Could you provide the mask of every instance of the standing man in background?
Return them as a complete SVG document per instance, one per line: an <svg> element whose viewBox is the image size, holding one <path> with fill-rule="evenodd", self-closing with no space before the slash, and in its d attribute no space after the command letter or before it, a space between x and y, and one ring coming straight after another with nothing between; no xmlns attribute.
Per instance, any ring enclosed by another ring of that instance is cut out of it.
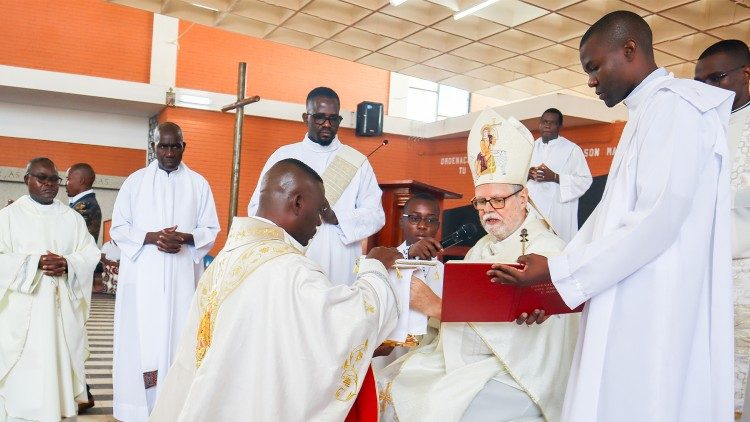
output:
<svg viewBox="0 0 750 422"><path fill-rule="evenodd" d="M69 198L69 205L84 218L88 231L93 237L95 245L98 241L101 225L102 215L101 210L92 187L95 180L95 173L92 167L86 163L78 163L71 166L67 171L66 186L66 192ZM79 413L94 406L95 404L94 398L90 391L90 386L86 384L88 402L78 404ZM102 274L101 264L95 268L94 280L96 273Z"/></svg>
<svg viewBox="0 0 750 422"><path fill-rule="evenodd" d="M382 192L378 185L373 169L366 157L353 148L343 144L336 135L341 121L339 96L331 89L326 87L317 87L309 93L306 100L306 112L301 115L309 130L301 142L282 146L271 155L261 172L258 183L248 206L248 217L257 215L261 181L269 168L282 159L294 158L303 162L315 170L324 180L326 198L328 202L321 215L323 222L306 251L306 255L321 266L333 284L352 284L355 279L354 268L356 259L362 254L361 241L380 230L386 222L381 200Z"/></svg>
<svg viewBox="0 0 750 422"><path fill-rule="evenodd" d="M723 40L711 46L700 55L695 71L695 79L708 84L732 91L735 95L730 116L728 138L730 165L730 181L732 193L732 208L731 212L733 275L735 310L735 418L741 418L748 380L747 376L750 363L750 150L750 50L745 42L738 40Z"/></svg>
<svg viewBox="0 0 750 422"><path fill-rule="evenodd" d="M56 421L77 415L79 403L87 401L84 365L89 353L85 325L89 312L93 271L99 260L99 252L80 215L56 199L61 179L52 161L42 156L28 162L24 179L29 193L0 211L0 421Z"/></svg>
<svg viewBox="0 0 750 422"><path fill-rule="evenodd" d="M89 232L94 238L94 242L98 243L102 219L102 215L101 210L92 187L96 176L93 168L88 163L78 163L71 166L67 172L66 191L69 198L69 205L85 219Z"/></svg>
<svg viewBox="0 0 750 422"><path fill-rule="evenodd" d="M592 183L592 177L582 150L578 145L559 135L563 122L563 115L558 109L550 108L545 111L540 119L540 137L535 142L528 177L528 189L532 200L541 212L549 221L560 238L568 243L578 230L578 199L588 190Z"/></svg>
<svg viewBox="0 0 750 422"><path fill-rule="evenodd" d="M206 179L181 162L186 147L180 126L166 121L157 127L151 147L157 159L129 176L123 184L115 202L110 234L121 250L121 257L115 308L113 356L113 409L115 418L129 422L145 421L153 407L163 381L172 362L197 282L203 271L202 261L213 245L220 228L211 189Z"/></svg>

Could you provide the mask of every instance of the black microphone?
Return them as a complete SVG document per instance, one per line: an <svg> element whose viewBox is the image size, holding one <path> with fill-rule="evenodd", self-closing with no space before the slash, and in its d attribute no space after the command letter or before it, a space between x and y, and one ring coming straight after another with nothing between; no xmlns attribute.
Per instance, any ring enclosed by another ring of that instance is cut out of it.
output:
<svg viewBox="0 0 750 422"><path fill-rule="evenodd" d="M442 248L444 249L458 244L465 241L472 239L476 235L478 231L476 227L473 223L467 223L462 225L459 229L449 235L444 237L440 242Z"/></svg>
<svg viewBox="0 0 750 422"><path fill-rule="evenodd" d="M369 157L368 158L372 155L378 150L382 147L387 145L390 142L386 139L384 139L381 144L377 147L370 153L365 157Z"/></svg>

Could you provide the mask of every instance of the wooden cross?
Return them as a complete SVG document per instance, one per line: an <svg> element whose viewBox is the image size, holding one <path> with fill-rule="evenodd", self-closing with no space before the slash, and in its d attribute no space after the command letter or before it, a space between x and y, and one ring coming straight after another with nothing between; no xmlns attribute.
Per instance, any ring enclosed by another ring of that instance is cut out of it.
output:
<svg viewBox="0 0 750 422"><path fill-rule="evenodd" d="M246 81L246 62L240 62L238 72L237 98L236 102L223 107L221 111L225 113L231 110L236 110L234 137L232 169L231 178L230 206L227 230L230 228L234 217L237 213L239 188L240 164L244 110L244 106L260 101L260 97L256 95L251 97L245 98Z"/></svg>

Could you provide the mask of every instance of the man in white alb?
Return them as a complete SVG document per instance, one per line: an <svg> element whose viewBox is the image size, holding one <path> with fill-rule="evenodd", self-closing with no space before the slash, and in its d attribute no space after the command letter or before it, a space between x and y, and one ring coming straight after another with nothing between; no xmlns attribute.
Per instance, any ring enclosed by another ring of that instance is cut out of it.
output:
<svg viewBox="0 0 750 422"><path fill-rule="evenodd" d="M695 71L695 79L708 84L729 90L735 93L729 124L728 141L731 166L730 179L732 194L732 247L735 311L735 419L742 416L748 382L748 371L750 367L750 90L750 50L745 42L738 40L723 40L709 47L700 55Z"/></svg>
<svg viewBox="0 0 750 422"><path fill-rule="evenodd" d="M146 167L130 175L123 184L115 202L110 235L117 244L121 252L115 310L113 356L113 409L115 418L129 422L145 421L161 388L161 383L171 365L185 322L196 284L203 270L202 260L214 244L219 228L212 192L206 180L181 162L186 145L179 125L166 121L157 127L151 147L157 158Z"/></svg>
<svg viewBox="0 0 750 422"><path fill-rule="evenodd" d="M40 157L29 161L24 178L29 193L0 210L0 421L56 421L77 415L78 403L87 403L84 364L89 352L85 326L89 311L94 270L99 260L99 252L83 218L74 210L56 199L61 179L51 160Z"/></svg>
<svg viewBox="0 0 750 422"><path fill-rule="evenodd" d="M729 159L726 136L733 94L695 81L677 79L655 64L651 29L642 17L630 11L615 11L604 16L586 31L580 43L580 59L590 85L609 108L623 101L630 113L620 139L601 202L562 254L548 259L531 253L518 259L525 264L523 272L507 266L497 266L494 273L496 281L530 285L550 278L561 297L571 309L585 303L580 334L568 384L562 420L574 422L691 421L727 421L733 419L733 313L731 273Z"/></svg>
<svg viewBox="0 0 750 422"><path fill-rule="evenodd" d="M331 283L318 264L302 254L321 222L321 213L326 204L322 178L308 166L296 159L284 159L270 167L261 182L257 216L234 219L226 244L201 279L191 307L184 337L180 341L179 351L152 416L152 422L255 421L343 421L360 393L373 351L396 325L398 304L387 270L400 256L394 248L375 248L360 262L355 282L350 286ZM376 405L373 401L373 419L377 419Z"/></svg>
<svg viewBox="0 0 750 422"><path fill-rule="evenodd" d="M381 200L382 192L379 187L372 167L364 155L341 142L336 135L342 118L339 114L340 106L338 95L331 88L317 87L309 93L306 100L307 111L302 117L309 130L301 142L282 146L269 157L261 173L258 183L248 206L248 216L256 215L258 207L260 183L266 171L275 163L286 158L298 159L313 168L324 180L326 198L329 204L322 213L323 222L305 254L322 267L333 283L351 284L355 279L354 268L356 259L361 255L362 250L360 242L380 230L386 222Z"/></svg>
<svg viewBox="0 0 750 422"><path fill-rule="evenodd" d="M438 338L404 356L376 375L379 381L383 421L400 421L494 422L558 420L561 412L565 386L575 346L579 315L552 316L539 326L531 323L544 321L544 315L536 310L532 315L521 314L517 322L530 324L526 328L513 323L441 323ZM531 133L516 119L504 119L489 108L478 117L469 136L467 152L470 161L477 159L477 165L471 165L475 186L476 197L471 200L487 233L467 254L465 260L479 262L513 262L526 251L551 256L561 252L565 243L551 232L544 222L528 211L528 194L525 186L533 139ZM488 166L483 172L481 162L490 163L494 160L480 156L482 137L495 140L489 154L507 156L507 162ZM441 316L441 300L427 291L432 300L419 301L420 307L412 306L438 321Z"/></svg>
<svg viewBox="0 0 750 422"><path fill-rule="evenodd" d="M543 113L540 119L540 137L535 142L529 171L527 187L531 198L537 208L549 221L560 238L568 243L578 230L578 200L588 190L592 183L592 177L583 152L579 146L558 134L563 124L563 115L558 109L550 108Z"/></svg>

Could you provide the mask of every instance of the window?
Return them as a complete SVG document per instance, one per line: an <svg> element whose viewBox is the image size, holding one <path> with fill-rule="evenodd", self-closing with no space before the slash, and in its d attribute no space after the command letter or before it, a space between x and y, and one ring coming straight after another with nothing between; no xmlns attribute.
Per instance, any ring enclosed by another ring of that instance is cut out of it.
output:
<svg viewBox="0 0 750 422"><path fill-rule="evenodd" d="M469 92L464 90L409 76L392 73L391 90L391 102L389 106L390 115L425 122L432 122L450 117L455 117L469 113Z"/></svg>

